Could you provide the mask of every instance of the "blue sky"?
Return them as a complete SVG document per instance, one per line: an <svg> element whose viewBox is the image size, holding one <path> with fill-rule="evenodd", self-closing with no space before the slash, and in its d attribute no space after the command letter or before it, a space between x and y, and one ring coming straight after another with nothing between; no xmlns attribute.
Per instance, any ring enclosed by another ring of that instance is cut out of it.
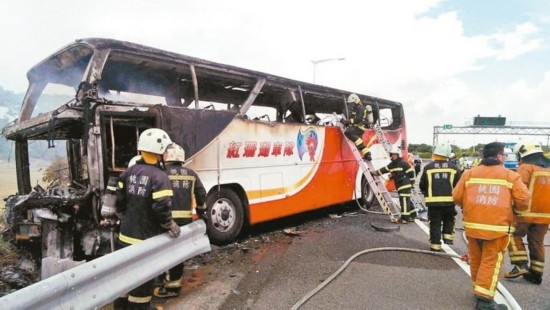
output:
<svg viewBox="0 0 550 310"><path fill-rule="evenodd" d="M238 0L231 1L217 0L114 1L98 0L92 2L61 0L40 1L36 0L0 1L0 12L4 13L0 23L2 42L0 46L0 87L17 92L24 92L26 87L26 71L47 56L77 38L104 37L134 42L175 52L300 80L311 82L313 70L311 60L346 57L345 61L326 62L317 66L316 81L320 84L403 102L407 119L410 143L432 143L433 125L452 124L459 127L472 122L474 116L504 116L513 121L547 122L550 114L550 62L549 58L550 4L543 1L488 0L480 1L408 0L364 1L346 0L334 1L290 0L268 1ZM511 140L519 137L490 137L440 136L440 138L462 146L499 140ZM536 137L540 141L546 143L546 137Z"/></svg>

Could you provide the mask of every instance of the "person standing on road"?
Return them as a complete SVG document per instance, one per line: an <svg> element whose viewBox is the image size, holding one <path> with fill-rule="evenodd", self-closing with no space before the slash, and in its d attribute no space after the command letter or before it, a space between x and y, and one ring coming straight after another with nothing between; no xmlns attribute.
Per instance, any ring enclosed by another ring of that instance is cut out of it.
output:
<svg viewBox="0 0 550 310"><path fill-rule="evenodd" d="M180 145L173 143L167 147L163 157L165 164L165 171L171 183L172 189L174 194L172 198L172 217L176 223L180 226L186 225L192 222L193 210L196 210L197 214L201 215L205 212L206 190L195 171L189 168L183 166L185 159L185 151ZM184 264L183 262L169 269L168 276L161 287L155 288L154 295L161 298L178 297L180 294L182 277L184 273Z"/></svg>
<svg viewBox="0 0 550 310"><path fill-rule="evenodd" d="M518 143L514 151L518 154L521 161L519 166L517 172L521 177L523 182L528 186L532 197L530 201L527 210L519 212L512 240L508 248L511 263L515 265L512 270L504 274L505 278L515 278L523 275L524 279L532 283L540 285L542 282L542 276L544 271L545 257L544 241L550 222L550 160L543 155L542 147L537 143L529 142L527 143ZM529 258L528 258L522 238L526 236L529 250Z"/></svg>
<svg viewBox="0 0 550 310"><path fill-rule="evenodd" d="M421 170L422 160L418 154L416 155L415 156L413 161L416 178L417 177L420 175Z"/></svg>
<svg viewBox="0 0 550 310"><path fill-rule="evenodd" d="M458 169L458 159L457 161L455 153L451 152L449 156L449 162L456 166Z"/></svg>
<svg viewBox="0 0 550 310"><path fill-rule="evenodd" d="M458 161L458 166L459 170L463 171L470 167L468 167L466 154L462 154L462 156Z"/></svg>
<svg viewBox="0 0 550 310"><path fill-rule="evenodd" d="M455 217L457 213L455 209L455 205L453 201L452 190L457 183L460 177L460 173L456 165L447 160L451 149L449 145L444 144L440 144L435 147L432 157L433 161L427 164L424 169L420 178L419 187L420 191L424 194L426 204L428 208L428 218L430 222L430 250L435 251L441 251L441 236L445 244L452 245L454 240Z"/></svg>
<svg viewBox="0 0 550 310"><path fill-rule="evenodd" d="M417 215L417 211L411 201L411 194L415 176L413 168L405 160L400 157L402 151L397 147L393 145L389 153L392 161L386 166L372 173L378 175L390 173L390 179L393 179L398 193L401 210L401 216L396 222L403 224L414 221Z"/></svg>
<svg viewBox="0 0 550 310"><path fill-rule="evenodd" d="M486 145L483 149L483 159L478 166L465 171L453 191L453 198L455 203L463 208L463 223L468 243L468 248L470 260L470 268L474 294L476 298L476 309L508 309L505 305L496 304L494 298L505 253L514 229L514 212L526 210L530 196L528 189L521 180L521 176L515 172L504 168L503 163L505 158L504 149L504 144L499 142L493 142Z"/></svg>
<svg viewBox="0 0 550 310"><path fill-rule="evenodd" d="M138 141L138 150L141 156L141 160L121 173L117 193L116 212L121 220L118 244L120 249L143 241L168 230L173 238L177 238L181 230L171 217L171 203L172 191L168 177L158 166L162 155L171 141L167 133L160 129L152 128L142 132ZM130 309L150 309L153 290L153 280L149 280L129 292L127 300L119 300L115 305Z"/></svg>
<svg viewBox="0 0 550 310"><path fill-rule="evenodd" d="M339 120L343 125L348 127L345 129L344 134L347 138L353 142L361 154L364 160L371 161L372 159L371 153L362 138L365 130L373 124L373 114L371 105L364 106L357 94L350 94L347 100L348 104L350 104L350 108L351 114L349 120Z"/></svg>

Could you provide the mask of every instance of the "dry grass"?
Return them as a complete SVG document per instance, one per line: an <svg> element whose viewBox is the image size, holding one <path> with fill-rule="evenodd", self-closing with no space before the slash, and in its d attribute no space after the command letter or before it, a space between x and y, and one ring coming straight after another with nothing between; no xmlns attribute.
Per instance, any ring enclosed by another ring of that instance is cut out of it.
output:
<svg viewBox="0 0 550 310"><path fill-rule="evenodd" d="M17 193L17 183L15 161L8 162L0 161L0 231L2 231L4 227L4 218L3 218L5 207L5 203L4 199L9 196ZM33 185L39 183L42 185L40 181L42 177L42 173L48 165L48 163L43 161L36 160L31 162L31 180L33 180Z"/></svg>

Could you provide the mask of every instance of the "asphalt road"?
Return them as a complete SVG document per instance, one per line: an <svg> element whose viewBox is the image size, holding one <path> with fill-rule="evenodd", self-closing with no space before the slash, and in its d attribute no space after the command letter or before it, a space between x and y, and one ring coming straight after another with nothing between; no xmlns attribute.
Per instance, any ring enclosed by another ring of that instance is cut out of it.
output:
<svg viewBox="0 0 550 310"><path fill-rule="evenodd" d="M214 247L213 251L187 262L182 296L176 299L155 301L166 309L289 309L339 269L351 257L362 250L392 247L423 250L428 250L428 236L423 221L399 226L399 231L383 232L373 229L372 222L390 225L386 215L365 213L348 204L256 227L248 236L231 245L220 247ZM474 302L470 277L457 263L450 258L419 253L396 251L382 251L360 255L354 259L341 274L303 304L299 309L474 309ZM523 309L550 309L550 294L549 277L547 272L541 285L531 284L520 278L510 281L501 278L501 283ZM466 245L461 235L462 222L459 215L455 244L448 249L461 255L466 253ZM503 268L507 271L511 267L507 258ZM288 227L299 233L284 233ZM546 245L550 238L547 234Z"/></svg>

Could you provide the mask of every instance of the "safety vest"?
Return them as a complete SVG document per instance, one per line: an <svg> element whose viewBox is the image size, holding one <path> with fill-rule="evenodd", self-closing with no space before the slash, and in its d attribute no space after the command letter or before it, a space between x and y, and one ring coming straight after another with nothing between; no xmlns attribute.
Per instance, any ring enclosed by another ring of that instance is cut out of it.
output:
<svg viewBox="0 0 550 310"><path fill-rule="evenodd" d="M423 175L421 177L419 187L424 194L426 204L428 207L433 206L454 206L452 194L452 189L458 183L459 175L456 166L449 162L442 160L435 160L425 166Z"/></svg>
<svg viewBox="0 0 550 310"><path fill-rule="evenodd" d="M512 233L514 230L514 214L512 204L513 201L515 210L525 210L530 196L527 187L522 183L520 175L510 170L505 169L502 165L481 165L465 172L454 189L453 196L455 203L463 207L463 223L465 230L467 236L479 239L490 240L502 237Z"/></svg>
<svg viewBox="0 0 550 310"><path fill-rule="evenodd" d="M517 171L522 177L523 182L527 184L531 195L527 209L518 212L520 221L524 222L542 224L550 224L550 168L545 168L530 164L522 163L519 167Z"/></svg>

